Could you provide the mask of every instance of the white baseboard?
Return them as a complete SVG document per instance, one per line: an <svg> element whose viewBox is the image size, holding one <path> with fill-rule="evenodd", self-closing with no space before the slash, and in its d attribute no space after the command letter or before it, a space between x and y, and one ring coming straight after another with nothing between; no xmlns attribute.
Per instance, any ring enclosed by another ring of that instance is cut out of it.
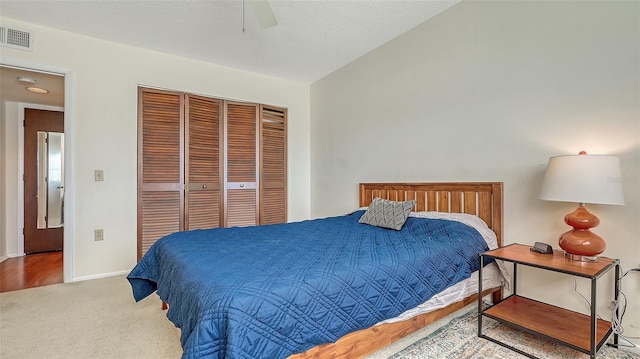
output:
<svg viewBox="0 0 640 359"><path fill-rule="evenodd" d="M11 254L5 254L7 255L0 256L0 262L2 262L7 259L11 258L15 258L25 256L25 254L9 253Z"/></svg>
<svg viewBox="0 0 640 359"><path fill-rule="evenodd" d="M79 277L75 277L71 280L74 282L78 282L82 281L98 279L127 274L131 271L129 270L124 270L126 271L122 271L107 273Z"/></svg>

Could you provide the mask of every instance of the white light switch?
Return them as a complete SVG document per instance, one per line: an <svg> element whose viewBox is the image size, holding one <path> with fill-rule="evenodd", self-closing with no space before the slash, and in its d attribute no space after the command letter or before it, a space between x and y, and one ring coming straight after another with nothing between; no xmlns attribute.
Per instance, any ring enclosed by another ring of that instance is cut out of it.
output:
<svg viewBox="0 0 640 359"><path fill-rule="evenodd" d="M104 181L104 171L102 170L95 170L94 173L94 179L96 182L99 181Z"/></svg>

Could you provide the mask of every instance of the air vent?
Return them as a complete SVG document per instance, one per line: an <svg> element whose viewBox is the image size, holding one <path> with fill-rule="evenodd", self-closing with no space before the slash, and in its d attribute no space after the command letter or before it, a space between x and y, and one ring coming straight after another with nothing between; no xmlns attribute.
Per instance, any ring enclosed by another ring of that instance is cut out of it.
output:
<svg viewBox="0 0 640 359"><path fill-rule="evenodd" d="M30 32L4 26L0 26L0 46L8 47L30 51L34 51L34 35Z"/></svg>

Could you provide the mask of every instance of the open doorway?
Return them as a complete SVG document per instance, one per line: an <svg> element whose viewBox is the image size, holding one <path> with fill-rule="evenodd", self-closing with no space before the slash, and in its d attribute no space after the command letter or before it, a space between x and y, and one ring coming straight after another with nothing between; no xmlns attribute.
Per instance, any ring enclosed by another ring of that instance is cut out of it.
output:
<svg viewBox="0 0 640 359"><path fill-rule="evenodd" d="M63 213L64 201L64 112L33 109L25 109L24 116L24 231L24 252L28 255L38 253L63 251L63 237L64 217Z"/></svg>
<svg viewBox="0 0 640 359"><path fill-rule="evenodd" d="M68 277L64 265L67 255L62 251L65 246L64 235L68 229L64 223L64 168L64 136L65 130L64 97L65 75L58 73L4 65L0 65L2 116L4 137L1 144L4 154L2 173L4 177L2 203L5 228L3 235L4 242L2 258L8 258L0 263L0 292L63 282ZM27 87L37 87L49 91L45 93L27 91Z"/></svg>

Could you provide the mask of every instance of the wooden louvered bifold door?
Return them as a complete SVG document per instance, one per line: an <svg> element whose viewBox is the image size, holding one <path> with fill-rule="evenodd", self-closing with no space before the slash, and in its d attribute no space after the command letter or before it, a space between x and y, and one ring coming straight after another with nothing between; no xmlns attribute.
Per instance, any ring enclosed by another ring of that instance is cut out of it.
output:
<svg viewBox="0 0 640 359"><path fill-rule="evenodd" d="M286 222L286 134L287 110L270 106L224 100L178 92L139 87L138 93L138 260L161 237L178 231L198 229L280 223Z"/></svg>
<svg viewBox="0 0 640 359"><path fill-rule="evenodd" d="M215 228L221 226L221 172L220 149L221 101L216 99L191 95L186 95L186 102L186 167L186 176L185 230Z"/></svg>
<svg viewBox="0 0 640 359"><path fill-rule="evenodd" d="M226 144L225 163L225 187L224 210L224 227L256 225L258 221L257 205L258 191L258 175L257 171L258 151L258 129L257 125L258 113L258 106L253 104L225 102L225 140Z"/></svg>
<svg viewBox="0 0 640 359"><path fill-rule="evenodd" d="M138 99L138 227L138 260L156 240L163 236L183 229L183 215L184 207L183 192L184 174L183 167L184 161L182 153L183 143L183 125L184 97L180 94L164 91L140 88Z"/></svg>
<svg viewBox="0 0 640 359"><path fill-rule="evenodd" d="M286 109L264 106L264 104L261 108L261 159L260 163L261 167L260 174L260 224L267 224L282 223L286 222L287 181L286 180Z"/></svg>

